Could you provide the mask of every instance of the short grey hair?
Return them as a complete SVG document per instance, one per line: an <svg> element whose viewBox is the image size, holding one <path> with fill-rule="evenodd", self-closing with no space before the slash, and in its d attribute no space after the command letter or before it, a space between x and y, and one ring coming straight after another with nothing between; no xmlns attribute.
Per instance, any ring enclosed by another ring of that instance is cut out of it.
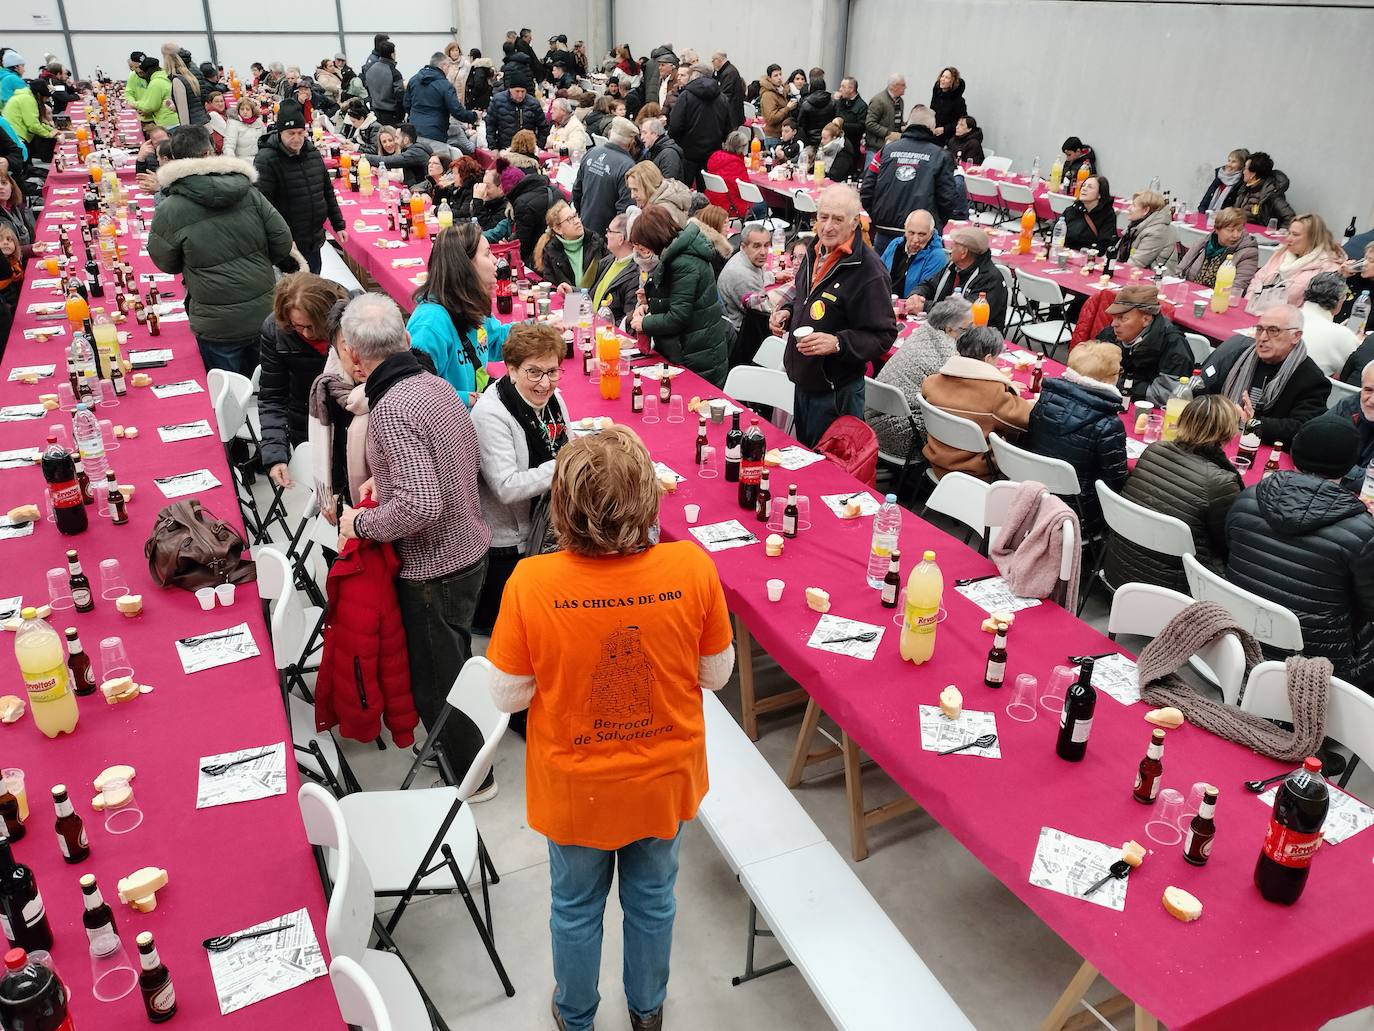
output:
<svg viewBox="0 0 1374 1031"><path fill-rule="evenodd" d="M713 57L721 58L723 60L728 60L728 54L723 50L717 50L713 55Z"/></svg>
<svg viewBox="0 0 1374 1031"><path fill-rule="evenodd" d="M999 355L1004 351L1005 343L1002 332L987 326L971 328L961 335L956 342L956 349L959 355L979 360Z"/></svg>
<svg viewBox="0 0 1374 1031"><path fill-rule="evenodd" d="M744 128L738 128L729 134L723 144L723 149L730 154L745 155L748 151L753 138L751 130Z"/></svg>
<svg viewBox="0 0 1374 1031"><path fill-rule="evenodd" d="M762 222L754 221L744 225L740 234L740 240L741 246L747 241L750 236L756 233L761 233L771 238L771 233L767 226Z"/></svg>
<svg viewBox="0 0 1374 1031"><path fill-rule="evenodd" d="M706 77L705 78L713 77L714 73L714 69L709 64L703 63L696 63L691 68L691 79Z"/></svg>
<svg viewBox="0 0 1374 1031"><path fill-rule="evenodd" d="M289 73L293 71L299 76L301 72L300 66L294 64L286 66L286 72Z"/></svg>
<svg viewBox="0 0 1374 1031"><path fill-rule="evenodd" d="M1336 271L1320 273L1310 281L1304 293L1304 301L1314 303L1326 311L1336 312L1344 302L1349 292L1345 279Z"/></svg>
<svg viewBox="0 0 1374 1031"><path fill-rule="evenodd" d="M577 106L574 102L566 98L558 98L553 101L552 107L562 111L566 114L570 115L576 110Z"/></svg>
<svg viewBox="0 0 1374 1031"><path fill-rule="evenodd" d="M846 75L841 80L839 86L843 87L846 82L852 83L857 92L858 86L858 82L856 77L851 75Z"/></svg>
<svg viewBox="0 0 1374 1031"><path fill-rule="evenodd" d="M904 85L906 81L904 75L897 73L890 76L887 84L889 88L900 84Z"/></svg>
<svg viewBox="0 0 1374 1031"><path fill-rule="evenodd" d="M652 133L657 137L663 137L666 133L666 120L661 117L651 117L644 120L640 126L641 132L647 130Z"/></svg>
<svg viewBox="0 0 1374 1031"><path fill-rule="evenodd" d="M382 293L365 293L350 301L341 320L341 327L345 342L357 352L359 356L369 361L378 361L386 357L410 349L403 316L395 302Z"/></svg>
<svg viewBox="0 0 1374 1031"><path fill-rule="evenodd" d="M935 129L936 123L935 114L931 108L925 105L915 105L911 110L907 125L919 125L931 130Z"/></svg>
<svg viewBox="0 0 1374 1031"><path fill-rule="evenodd" d="M268 67L270 71L278 73L284 73L285 69L282 63L278 61L272 61Z"/></svg>
<svg viewBox="0 0 1374 1031"><path fill-rule="evenodd" d="M622 212L614 216L608 224L608 231L615 230L628 239L629 225L628 215Z"/></svg>
<svg viewBox="0 0 1374 1031"><path fill-rule="evenodd" d="M971 313L972 305L964 296L951 296L935 304L928 312L928 323L934 330L946 331L966 323Z"/></svg>
<svg viewBox="0 0 1374 1031"><path fill-rule="evenodd" d="M449 57L442 51L437 51L432 54L429 62L432 67L438 68L442 68L450 63Z"/></svg>

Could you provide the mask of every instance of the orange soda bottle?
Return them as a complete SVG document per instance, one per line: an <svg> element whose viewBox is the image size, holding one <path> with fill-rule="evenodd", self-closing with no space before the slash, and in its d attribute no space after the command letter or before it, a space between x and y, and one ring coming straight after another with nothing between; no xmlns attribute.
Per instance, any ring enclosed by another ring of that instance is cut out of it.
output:
<svg viewBox="0 0 1374 1031"><path fill-rule="evenodd" d="M1076 176L1075 195L1077 197L1082 185L1092 173L1090 165L1086 162L1079 168Z"/></svg>
<svg viewBox="0 0 1374 1031"><path fill-rule="evenodd" d="M1027 254L1031 252L1033 234L1036 223L1036 217L1033 203L1024 210L1020 220L1021 230L1017 243L1016 250L1017 254Z"/></svg>
<svg viewBox="0 0 1374 1031"><path fill-rule="evenodd" d="M424 215L424 195L417 193L411 195L410 204L410 209L412 224L412 235L418 239L426 238L428 231Z"/></svg>
<svg viewBox="0 0 1374 1031"><path fill-rule="evenodd" d="M990 306L987 301L985 292L980 292L977 299L971 306L972 319L975 326L980 327L987 326L990 316Z"/></svg>
<svg viewBox="0 0 1374 1031"><path fill-rule="evenodd" d="M596 339L597 357L601 365L599 383L601 398L608 400L614 400L619 398L621 390L620 353L620 341L614 330L609 327L600 327Z"/></svg>

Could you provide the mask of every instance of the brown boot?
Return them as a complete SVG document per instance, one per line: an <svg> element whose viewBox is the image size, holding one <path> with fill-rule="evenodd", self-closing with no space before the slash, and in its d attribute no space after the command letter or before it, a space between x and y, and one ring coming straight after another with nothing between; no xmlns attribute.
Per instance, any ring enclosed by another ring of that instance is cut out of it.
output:
<svg viewBox="0 0 1374 1031"><path fill-rule="evenodd" d="M566 1026L558 1007L556 1000L556 987L551 998L551 1008L554 1024L558 1031L566 1031Z"/></svg>
<svg viewBox="0 0 1374 1031"><path fill-rule="evenodd" d="M663 1023L663 1011L662 1006L656 1013L650 1016L641 1018L630 1011L630 1023L632 1031L662 1031Z"/></svg>

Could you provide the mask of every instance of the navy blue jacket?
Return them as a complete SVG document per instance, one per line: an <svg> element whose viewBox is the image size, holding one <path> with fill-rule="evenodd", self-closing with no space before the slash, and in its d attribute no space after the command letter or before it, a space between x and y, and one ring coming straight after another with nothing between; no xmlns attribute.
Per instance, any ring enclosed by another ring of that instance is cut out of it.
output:
<svg viewBox="0 0 1374 1031"><path fill-rule="evenodd" d="M426 65L409 80L403 102L420 137L441 141L447 140L450 116L470 125L477 123L477 115L462 105L452 84L438 68Z"/></svg>
<svg viewBox="0 0 1374 1031"><path fill-rule="evenodd" d="M1121 402L1118 396L1084 386L1063 377L1043 380L1041 395L1030 414L1027 439L1023 446L1038 454L1066 461L1076 469L1080 486L1079 509L1085 535L1094 531L1101 525L1101 513L1095 486L1096 481L1102 480L1119 493L1127 477L1126 436L1121 417Z"/></svg>
<svg viewBox="0 0 1374 1031"><path fill-rule="evenodd" d="M486 112L487 141L488 149L495 151L508 148L515 134L522 129L530 129L535 133L538 145L542 148L547 142L548 126L541 103L531 94L527 92L524 101L517 105L508 90L502 90L493 96Z"/></svg>

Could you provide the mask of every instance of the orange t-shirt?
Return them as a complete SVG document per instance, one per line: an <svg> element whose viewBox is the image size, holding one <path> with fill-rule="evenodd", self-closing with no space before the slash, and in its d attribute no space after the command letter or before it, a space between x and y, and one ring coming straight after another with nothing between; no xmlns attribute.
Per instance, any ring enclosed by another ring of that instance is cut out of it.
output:
<svg viewBox="0 0 1374 1031"><path fill-rule="evenodd" d="M536 687L529 711L526 741L527 818L530 826L559 844L613 850L646 837L673 838L681 821L692 819L708 787L703 717L699 683L699 657L723 652L733 640L726 603L714 564L693 542L662 543L629 557L589 558L565 552L529 557L518 564L506 587L486 656L498 669L513 675L534 675Z"/></svg>

